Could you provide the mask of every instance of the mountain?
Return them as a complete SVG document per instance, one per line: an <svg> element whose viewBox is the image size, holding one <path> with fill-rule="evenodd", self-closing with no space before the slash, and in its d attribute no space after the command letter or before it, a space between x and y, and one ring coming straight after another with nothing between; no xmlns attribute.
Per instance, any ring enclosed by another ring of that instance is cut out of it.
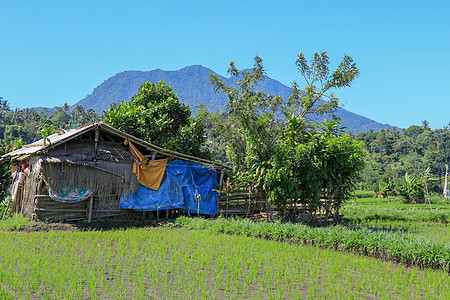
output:
<svg viewBox="0 0 450 300"><path fill-rule="evenodd" d="M174 92L178 94L180 101L190 106L192 111L195 111L195 105L204 104L210 112L220 111L224 111L226 106L227 100L225 95L221 93L217 95L213 90L209 81L209 74L213 73L220 78L227 84L231 84L231 79L219 75L210 69L199 65L192 65L176 71L165 71L158 69L150 71L125 71L112 76L96 87L92 93L83 99L76 103L87 108L91 108L100 113L110 108L110 104L126 100L130 100L138 91L139 85L146 81L154 82L163 81L169 86L173 88ZM377 131L391 126L386 124L382 124L362 116L356 114L341 108L336 113L342 120L342 124L346 127L348 132L355 133L372 130ZM258 89L268 94L279 95L286 99L290 94L290 88L271 78L266 76L265 80L258 85Z"/></svg>

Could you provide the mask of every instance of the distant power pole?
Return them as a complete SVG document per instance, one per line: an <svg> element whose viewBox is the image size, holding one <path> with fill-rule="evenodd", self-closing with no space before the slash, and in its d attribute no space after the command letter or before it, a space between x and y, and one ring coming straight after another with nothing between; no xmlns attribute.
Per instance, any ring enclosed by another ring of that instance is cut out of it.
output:
<svg viewBox="0 0 450 300"><path fill-rule="evenodd" d="M444 197L448 200L450 199L450 193L448 181L448 174L449 172L448 165L446 165L446 168L445 181L443 193Z"/></svg>

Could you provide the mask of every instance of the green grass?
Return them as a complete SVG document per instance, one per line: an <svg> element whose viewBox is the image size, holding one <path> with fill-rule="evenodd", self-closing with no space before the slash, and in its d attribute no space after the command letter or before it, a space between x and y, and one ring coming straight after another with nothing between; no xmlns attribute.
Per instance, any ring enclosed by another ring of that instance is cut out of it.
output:
<svg viewBox="0 0 450 300"><path fill-rule="evenodd" d="M429 204L405 204L394 197L383 199L373 198L369 191L356 191L353 199L345 204L340 212L344 215L343 223L352 228L366 228L372 230L394 232L398 231L438 242L450 242L450 228L448 223L450 222L450 202L445 200L442 196L432 196L432 210L430 210Z"/></svg>
<svg viewBox="0 0 450 300"><path fill-rule="evenodd" d="M180 217L176 221L177 225L189 228L206 230L212 233L226 233L244 236L259 237L274 240L286 240L298 243L311 244L321 247L357 252L365 255L379 257L407 264L412 264L424 267L440 268L448 272L450 271L450 243L440 243L403 233L399 231L376 231L365 228L353 230L343 226L312 228L305 225L275 222L271 223L262 222L258 223L243 219L228 219L220 218L213 220L208 220L197 218Z"/></svg>
<svg viewBox="0 0 450 300"><path fill-rule="evenodd" d="M300 245L263 239L184 228L159 227L109 231L67 232L0 232L0 276L4 289L12 292L17 299L143 299L147 298L166 299L210 299L214 298L227 299L353 299L357 298L388 299L443 299L450 287L448 274L442 270L420 269L416 267L406 267L381 260L309 245ZM245 230L250 222L238 223L231 220L226 229ZM207 224L214 227L214 221L191 219L196 225ZM281 235L283 227L276 225L274 229ZM272 224L262 223L260 231Z"/></svg>
<svg viewBox="0 0 450 300"><path fill-rule="evenodd" d="M375 193L372 191L360 190L356 190L354 193L354 197L357 198L371 198L373 197Z"/></svg>
<svg viewBox="0 0 450 300"><path fill-rule="evenodd" d="M0 299L6 300L13 299L14 299L13 295L12 295L8 292L2 289L1 285L0 286ZM0 282L1 283L1 280Z"/></svg>
<svg viewBox="0 0 450 300"><path fill-rule="evenodd" d="M344 206L364 206L381 207L404 208L409 208L418 209L416 208L430 209L430 205L428 203L410 204L403 203L400 197L381 198L367 197L361 197L361 194L356 191L353 199L347 202ZM450 202L443 200L443 197L432 197L431 205L432 209L450 209Z"/></svg>
<svg viewBox="0 0 450 300"><path fill-rule="evenodd" d="M213 298L288 299L346 299L363 298L386 299L444 299L449 288L450 252L450 232L446 224L450 219L449 204L432 204L433 212L429 210L428 204L404 204L393 201L373 199L369 192L357 192L354 201L349 202L342 208L347 226L336 226L325 228L313 228L299 224L254 222L219 218L214 220L180 218L170 227L165 227L104 231L70 232L11 232L26 226L29 222L18 215L0 222L0 299L88 299L128 299L159 298L209 299Z"/></svg>
<svg viewBox="0 0 450 300"><path fill-rule="evenodd" d="M446 223L450 222L450 211L446 209L437 209L430 211L429 209L413 208L410 207L405 209L389 207L373 207L351 206L344 206L341 210L341 212L344 216L344 221L349 222L358 222L374 220L410 221L411 222L417 221L424 222L433 222Z"/></svg>
<svg viewBox="0 0 450 300"><path fill-rule="evenodd" d="M21 215L19 214L15 214L11 217L3 220L0 220L0 230L14 230L21 229L27 226L30 222Z"/></svg>
<svg viewBox="0 0 450 300"><path fill-rule="evenodd" d="M360 222L368 222L376 220L393 221L418 222L425 222L446 223L450 222L450 201L446 201L442 196L432 196L431 210L429 203L415 204L404 204L399 197L381 198L373 198L373 192L367 191L355 191L354 198L343 205L340 212L344 214L344 222L352 224ZM409 224L404 225L409 226Z"/></svg>
<svg viewBox="0 0 450 300"><path fill-rule="evenodd" d="M358 228L356 229L366 228L379 231L380 230L392 232L400 232L417 236L422 238L439 242L443 243L450 242L450 225L446 223L423 222L413 221L391 220L369 220L350 222L348 222L345 224L351 228Z"/></svg>

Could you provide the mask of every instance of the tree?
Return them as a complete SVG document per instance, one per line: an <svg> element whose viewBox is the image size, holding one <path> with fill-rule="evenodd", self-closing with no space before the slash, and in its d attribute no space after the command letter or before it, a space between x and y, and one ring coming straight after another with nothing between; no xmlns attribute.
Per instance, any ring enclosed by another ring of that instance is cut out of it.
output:
<svg viewBox="0 0 450 300"><path fill-rule="evenodd" d="M98 122L96 121L100 120L100 115L96 114L94 110L92 108L88 108L86 112L86 117L89 123L90 122Z"/></svg>
<svg viewBox="0 0 450 300"><path fill-rule="evenodd" d="M51 116L49 120L52 125L54 125L55 128L62 129L70 128L70 116L68 112L70 108L71 107L67 104L69 103L64 103L63 106L57 106L56 105L55 110L51 115Z"/></svg>
<svg viewBox="0 0 450 300"><path fill-rule="evenodd" d="M287 129L283 132L278 149L271 162L271 167L268 171L265 179L270 202L281 208L287 207L288 199L297 199L297 203L307 204L311 209L324 208L327 215L333 216L338 222L339 209L341 204L350 198L355 187L356 181L365 164L364 159L365 153L363 143L355 141L348 134L344 134L342 128L336 120L319 122L313 122L295 117L290 119Z"/></svg>
<svg viewBox="0 0 450 300"><path fill-rule="evenodd" d="M4 123L4 119L5 115L9 110L10 112L10 104L9 106L8 100L4 100L3 97L0 97L0 124L2 124Z"/></svg>
<svg viewBox="0 0 450 300"><path fill-rule="evenodd" d="M78 104L72 109L72 110L70 114L70 122L73 124L83 125L85 121L86 117L86 115L84 107Z"/></svg>
<svg viewBox="0 0 450 300"><path fill-rule="evenodd" d="M47 143L47 142L51 143L50 139L47 137L53 134L55 132L52 125L46 124L44 126L43 124L43 128L40 132L43 138L44 145L48 144Z"/></svg>
<svg viewBox="0 0 450 300"><path fill-rule="evenodd" d="M230 141L227 150L227 154L230 162L236 166L235 171L252 168L252 164L259 164L263 161L269 160L273 151L272 147L277 143L281 129L282 124L276 116L280 109L282 103L282 98L278 96L268 95L255 89L260 81L264 79L265 70L262 64L262 59L257 55L254 59L254 66L248 71L239 71L235 66L234 62L230 62L230 67L227 72L237 80L236 85L232 86L225 85L221 79L213 74L209 74L211 83L216 92L224 92L228 99L226 116L227 114L228 120L217 125L217 127L220 131Z"/></svg>
<svg viewBox="0 0 450 300"><path fill-rule="evenodd" d="M17 107L13 112L12 117L12 123L13 121L14 125L18 125L22 120L22 114L21 109L20 111Z"/></svg>
<svg viewBox="0 0 450 300"><path fill-rule="evenodd" d="M229 131L222 129L229 124L229 118L225 113L218 111L214 113L209 113L205 105L198 105L196 112L196 118L203 124L205 131L206 142L204 146L211 154L211 158L215 161L221 162L228 165L227 156L227 144L232 137L226 134Z"/></svg>
<svg viewBox="0 0 450 300"><path fill-rule="evenodd" d="M331 90L336 88L349 87L355 78L359 75L359 71L355 64L350 56L345 55L338 67L330 77L329 72L329 58L326 52L315 53L309 64L305 58L304 54L300 52L297 57L295 64L299 72L305 81L306 85L301 91L296 81L293 82L291 91L293 91L287 103L290 112L300 118L306 118L311 114L320 115L328 113L332 113L339 108L339 103L338 99Z"/></svg>
<svg viewBox="0 0 450 300"><path fill-rule="evenodd" d="M422 128L425 132L425 130L430 130L429 123L427 120L423 120L425 121L422 121Z"/></svg>
<svg viewBox="0 0 450 300"><path fill-rule="evenodd" d="M254 59L254 67L248 71L240 71L236 69L234 62L230 62L228 73L238 80L233 86L227 86L215 74L210 74L210 81L217 92L224 92L228 97L227 110L228 122L219 125L229 140L227 155L233 164L238 186L247 186L250 191L260 192L267 195L270 202L278 206L283 212L289 199L317 207L322 196L330 200L326 209L331 213L331 203L337 203L336 216L341 202L347 199L354 186L354 180L363 167L363 146L343 133L338 120L327 121L319 123L311 123L307 116L314 114L318 115L334 112L338 107L338 100L330 91L334 88L339 88L350 85L359 72L351 58L346 55L331 77L328 74L328 58L325 52L315 55L310 66L301 52L295 64L307 83L302 92L294 81L291 95L287 101L278 96L268 95L255 89L259 82L264 79L265 72L261 58L257 55Z"/></svg>
<svg viewBox="0 0 450 300"><path fill-rule="evenodd" d="M171 87L167 86L164 82L161 81L156 84L148 82L143 83L139 88L139 93L133 96L130 102L123 101L119 104L112 104L109 110L104 112L104 119L106 123L130 134L165 148L199 157L209 157L209 154L205 152L203 146L205 141L204 136L204 131L202 123L190 116L191 114L189 107L181 103Z"/></svg>

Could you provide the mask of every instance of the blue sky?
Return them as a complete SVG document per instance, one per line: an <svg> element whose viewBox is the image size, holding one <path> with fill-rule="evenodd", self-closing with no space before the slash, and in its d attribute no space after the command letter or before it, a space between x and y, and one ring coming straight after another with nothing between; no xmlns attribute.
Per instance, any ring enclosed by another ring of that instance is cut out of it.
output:
<svg viewBox="0 0 450 300"><path fill-rule="evenodd" d="M176 70L188 65L201 64L225 76L229 61L234 60L238 68L249 68L256 53L260 54L269 76L287 85L295 80L302 84L301 78L294 66L295 58L300 51L310 58L315 51L327 51L333 66L337 65L344 54L351 55L362 73L352 87L335 92L347 109L382 123L405 127L428 120L432 128L441 128L450 123L450 97L447 89L450 85L450 1L190 1L0 1L0 96L9 101L12 107L55 106L66 102L73 104L82 99L106 79L124 70Z"/></svg>

